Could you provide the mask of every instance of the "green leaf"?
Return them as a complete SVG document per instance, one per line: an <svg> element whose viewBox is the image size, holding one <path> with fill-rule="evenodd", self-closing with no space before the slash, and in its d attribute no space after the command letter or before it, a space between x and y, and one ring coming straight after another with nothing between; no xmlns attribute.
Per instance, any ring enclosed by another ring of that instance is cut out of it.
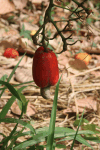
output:
<svg viewBox="0 0 100 150"><path fill-rule="evenodd" d="M26 38L30 40L32 40L31 36L30 35L31 31L27 30L25 30L25 27L23 23L22 28L20 34L20 36L24 36L24 38Z"/></svg>
<svg viewBox="0 0 100 150"><path fill-rule="evenodd" d="M53 12L52 10L51 15L55 14L54 10Z"/></svg>
<svg viewBox="0 0 100 150"><path fill-rule="evenodd" d="M49 30L47 32L49 38L51 35L51 31Z"/></svg>
<svg viewBox="0 0 100 150"><path fill-rule="evenodd" d="M89 140L96 143L100 143L100 138L98 137L83 137L87 140Z"/></svg>
<svg viewBox="0 0 100 150"><path fill-rule="evenodd" d="M0 113L0 119L5 117L8 111L15 100L17 98L14 96L13 95L5 105ZM28 86L24 86L17 90L18 93L21 93L23 89L27 87Z"/></svg>
<svg viewBox="0 0 100 150"><path fill-rule="evenodd" d="M13 148L13 150L17 150L28 147L29 146L31 146L41 142L45 141L45 137L47 136L47 133L40 133L42 134L33 135L32 138L29 139L23 142L22 142L18 145Z"/></svg>
<svg viewBox="0 0 100 150"><path fill-rule="evenodd" d="M21 100L19 94L18 93L14 88L14 87L7 82L1 81L0 79L0 84L2 84L6 86L10 91L17 99Z"/></svg>
<svg viewBox="0 0 100 150"><path fill-rule="evenodd" d="M96 131L96 125L94 124L90 124L83 126L83 129L89 130L88 129L96 133L100 133L100 131Z"/></svg>
<svg viewBox="0 0 100 150"><path fill-rule="evenodd" d="M56 144L56 146L58 149L65 148L66 148L66 146L62 144Z"/></svg>
<svg viewBox="0 0 100 150"><path fill-rule="evenodd" d="M43 16L40 16L39 24L42 25L43 25Z"/></svg>
<svg viewBox="0 0 100 150"><path fill-rule="evenodd" d="M58 97L59 84L62 76L62 74L56 86L56 88L54 98L53 105L52 109L50 122L49 129L49 134L47 140L47 150L52 150L54 138L55 125L56 117L57 101Z"/></svg>
<svg viewBox="0 0 100 150"><path fill-rule="evenodd" d="M83 22L79 21L77 23L79 26L83 24L81 23Z"/></svg>
<svg viewBox="0 0 100 150"><path fill-rule="evenodd" d="M30 134L29 135L33 137L31 138L30 139L23 142L13 148L13 150L17 150L18 148L18 150L22 148L24 149L25 148L29 146L31 146L35 144L37 144L43 141L45 141L49 133L48 130L50 128L46 127L41 128L34 130L36 131L36 135L32 135L32 133L30 132L21 133L20 136L22 135L22 136ZM56 139L62 137L60 138L64 137L69 136L71 137L68 137L60 141L70 140L74 139L74 138L76 131L73 130L73 129L62 127L56 127L55 130L54 138ZM79 131L78 134L76 137L76 140L79 141L79 142L91 147L84 139L79 136L78 135L81 134L88 134L86 133L90 134L94 134L94 132L87 130L89 131L85 130L87 131L82 130L84 131ZM59 140L58 142L60 142Z"/></svg>
<svg viewBox="0 0 100 150"><path fill-rule="evenodd" d="M73 150L73 147L78 133L79 128L81 124L83 118L84 110L83 111L79 124L76 132L74 138L71 148L71 150Z"/></svg>
<svg viewBox="0 0 100 150"><path fill-rule="evenodd" d="M26 53L24 53L24 54L17 64L12 71L7 80L7 82L9 82L15 72L15 71L23 58L24 57ZM1 93L0 96L1 97L6 88L4 86L4 88Z"/></svg>
<svg viewBox="0 0 100 150"><path fill-rule="evenodd" d="M65 4L66 6L70 4L70 2L65 2Z"/></svg>
<svg viewBox="0 0 100 150"><path fill-rule="evenodd" d="M62 20L65 20L65 17L61 17Z"/></svg>
<svg viewBox="0 0 100 150"><path fill-rule="evenodd" d="M29 101L27 101L25 97L21 92L20 95L21 101L18 100L17 103L18 101L18 105L22 112L22 108L23 109L23 113L26 113L27 109L27 106Z"/></svg>
<svg viewBox="0 0 100 150"><path fill-rule="evenodd" d="M75 126L78 126L80 121L80 119L79 119L75 120L76 121L72 124ZM89 121L83 118L81 124L82 126L83 124L84 123L89 123ZM89 129L89 128L88 127L88 129Z"/></svg>
<svg viewBox="0 0 100 150"><path fill-rule="evenodd" d="M100 2L97 2L96 5L96 7L100 7Z"/></svg>
<svg viewBox="0 0 100 150"><path fill-rule="evenodd" d="M97 47L96 43L93 42L92 45L92 47Z"/></svg>
<svg viewBox="0 0 100 150"><path fill-rule="evenodd" d="M48 43L48 48L54 51L53 47L49 44Z"/></svg>
<svg viewBox="0 0 100 150"><path fill-rule="evenodd" d="M5 81L7 79L7 75L5 74L6 75L2 76L0 80ZM1 84L0 84L1 87L3 85Z"/></svg>
<svg viewBox="0 0 100 150"><path fill-rule="evenodd" d="M90 25L93 19L89 18L88 19L87 17L86 22Z"/></svg>
<svg viewBox="0 0 100 150"><path fill-rule="evenodd" d="M6 19L8 20L13 20L14 18L14 16L11 16Z"/></svg>
<svg viewBox="0 0 100 150"><path fill-rule="evenodd" d="M2 118L1 117L0 122L13 123L17 123L23 125L25 127L30 129L31 131L31 132L35 133L35 130L34 129L30 124L19 119L11 118Z"/></svg>
<svg viewBox="0 0 100 150"><path fill-rule="evenodd" d="M76 140L81 143L89 147L91 147L91 149L93 149L94 150L94 149L84 138L79 135L77 137L76 135Z"/></svg>

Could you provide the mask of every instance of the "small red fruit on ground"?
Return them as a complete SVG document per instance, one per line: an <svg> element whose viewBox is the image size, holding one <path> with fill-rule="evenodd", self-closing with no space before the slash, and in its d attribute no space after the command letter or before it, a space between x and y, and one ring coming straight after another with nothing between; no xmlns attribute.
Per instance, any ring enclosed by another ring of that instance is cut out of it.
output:
<svg viewBox="0 0 100 150"><path fill-rule="evenodd" d="M87 53L79 53L75 55L75 59L78 59L84 61L85 64L88 65L91 58L92 58L91 55L90 55Z"/></svg>
<svg viewBox="0 0 100 150"><path fill-rule="evenodd" d="M15 49L11 48L7 48L4 53L3 56L7 57L8 58L17 58L15 57L19 56L18 50L17 52Z"/></svg>

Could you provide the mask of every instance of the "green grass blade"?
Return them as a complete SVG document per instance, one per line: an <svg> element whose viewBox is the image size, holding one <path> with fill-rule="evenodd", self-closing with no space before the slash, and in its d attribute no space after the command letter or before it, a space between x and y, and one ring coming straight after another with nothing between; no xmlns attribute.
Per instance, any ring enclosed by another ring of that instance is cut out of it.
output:
<svg viewBox="0 0 100 150"><path fill-rule="evenodd" d="M8 83L10 81L12 77L15 72L15 71L23 58L24 57L26 53L25 53L19 61L12 71L7 80ZM1 93L0 96L1 97L5 89L6 88L4 88Z"/></svg>
<svg viewBox="0 0 100 150"><path fill-rule="evenodd" d="M83 118L84 110L83 111L78 127L74 138L74 139L70 150L73 150L73 148L77 134L80 126Z"/></svg>
<svg viewBox="0 0 100 150"><path fill-rule="evenodd" d="M17 68L20 63L25 55L27 53L25 52L24 54L17 64L14 68L9 76L8 80L6 81L9 82L10 81Z"/></svg>
<svg viewBox="0 0 100 150"><path fill-rule="evenodd" d="M89 147L94 150L92 146L82 137L79 135L77 135L76 138L77 141L83 144L88 147ZM75 136L71 136L67 137L63 139L56 142L56 143L64 141L73 140Z"/></svg>
<svg viewBox="0 0 100 150"><path fill-rule="evenodd" d="M8 101L4 107L3 108L1 112L0 113L0 119L5 117L8 111L15 100L17 98L14 96L12 96ZM18 93L21 93L23 89L27 87L28 86L24 86L17 90Z"/></svg>
<svg viewBox="0 0 100 150"><path fill-rule="evenodd" d="M61 127L56 127L55 129L55 133L54 137L56 138L60 138L74 135L75 137L76 131L73 130L73 129ZM78 131L77 135L78 134L91 134L89 135L95 134L93 131L89 130L81 130L83 131Z"/></svg>
<svg viewBox="0 0 100 150"><path fill-rule="evenodd" d="M14 85L12 86L14 87L22 85L27 84L34 82L35 81L28 81L30 82L26 82ZM2 88L0 88L0 90L2 90L6 88L4 87ZM34 87L38 87L39 88L38 86L34 86ZM29 85L32 86L34 85Z"/></svg>
<svg viewBox="0 0 100 150"><path fill-rule="evenodd" d="M2 76L0 80L5 81L7 77L6 73L4 76ZM2 85L1 83L0 86Z"/></svg>
<svg viewBox="0 0 100 150"><path fill-rule="evenodd" d="M11 118L2 118L1 117L0 122L13 123L17 123L22 125L27 128L29 128L34 134L35 132L34 128L30 125L30 124L19 119Z"/></svg>
<svg viewBox="0 0 100 150"><path fill-rule="evenodd" d="M10 91L17 99L21 100L19 95L17 91L16 91L12 85L7 82L5 82L0 80L0 84L2 84L6 86Z"/></svg>
<svg viewBox="0 0 100 150"><path fill-rule="evenodd" d="M29 146L31 146L39 143L45 141L45 137L47 137L47 133L43 133L35 135L33 137L28 140L25 141L14 147L13 150L18 150L22 148L24 149L25 148Z"/></svg>
<svg viewBox="0 0 100 150"><path fill-rule="evenodd" d="M54 136L55 126L56 116L57 102L58 96L59 84L62 76L61 76L56 86L55 95L54 94L53 108L52 109L50 123L49 128L49 132L47 140L47 150L52 150L53 146Z"/></svg>
<svg viewBox="0 0 100 150"><path fill-rule="evenodd" d="M77 135L76 138L77 141L89 147L94 150L92 146L83 138L79 135Z"/></svg>
<svg viewBox="0 0 100 150"><path fill-rule="evenodd" d="M55 131L54 138L60 138L73 135L74 137L76 133L77 132L72 129L63 127L55 127ZM37 129L36 128L36 133L39 134L40 133L47 132L48 134L49 127L45 127ZM85 134L83 135L88 134L92 135L96 133L90 130L82 130L77 133L79 134Z"/></svg>
<svg viewBox="0 0 100 150"><path fill-rule="evenodd" d="M11 138L10 138L11 142L10 145L6 148L6 150L10 150L10 148L12 148L14 144L14 146L17 139L17 137L15 137L11 140ZM19 131L19 134L23 132L23 130L25 129L25 127L24 128L23 127L21 131ZM12 136L11 136L12 137Z"/></svg>
<svg viewBox="0 0 100 150"><path fill-rule="evenodd" d="M100 143L100 137L83 137L87 140L89 140L96 143Z"/></svg>

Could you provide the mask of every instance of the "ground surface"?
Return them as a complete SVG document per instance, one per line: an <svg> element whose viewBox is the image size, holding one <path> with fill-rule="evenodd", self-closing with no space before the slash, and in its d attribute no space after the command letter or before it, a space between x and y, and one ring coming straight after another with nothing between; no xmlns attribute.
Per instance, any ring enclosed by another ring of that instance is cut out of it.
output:
<svg viewBox="0 0 100 150"><path fill-rule="evenodd" d="M100 98L100 51L100 12L92 1L89 1L87 5L92 8L93 15L89 15L92 19L91 23L86 26L82 26L78 27L74 21L73 26L75 28L74 33L73 39L78 39L80 38L82 42L78 41L75 45L69 46L67 51L61 54L57 55L60 77L62 73L63 73L59 88L57 109L56 126L62 127L68 127L72 128L76 130L73 124L76 118L76 114L80 113L80 117L83 111L84 107L86 108L84 117L91 123L95 124L100 127L99 96ZM24 25L26 30L34 31L38 31L39 25L40 17L44 15L45 9L48 5L48 1L45 0L44 7L45 5L43 12L41 9L41 1L33 2L31 6L32 10L29 9L30 5L27 5L26 0L24 2L16 2L16 0L13 0L13 4L11 4L7 1L0 1L0 8L3 4L1 12L0 13L1 14L0 23L0 78L6 74L9 76L14 67L18 62L24 53L27 52L23 59L19 65L10 82L13 85L34 80L32 79L32 62L34 55L34 53L37 48L31 41L24 37L20 37L20 31L24 23ZM23 91L23 93L29 102L27 114L23 118L23 120L28 120L32 119L34 123L34 128L38 128L46 126L49 126L51 112L55 90L55 86L51 88L51 99L47 100L43 99L40 94L40 90L32 81ZM84 51L91 55L92 59L87 67L83 62L77 63L74 58L75 53L81 50ZM17 59L10 58L6 58L3 56L4 50L9 47L17 49L20 55ZM8 113L6 117L10 117L19 118L20 112L16 102L12 106ZM51 46L54 48L55 52L60 52L62 49L62 41L58 35L57 39L50 41ZM9 135L15 124L10 124L0 123L0 131L6 135ZM0 112L4 106L11 96L11 93L6 89L4 93L0 99ZM61 10L60 8L56 8L54 15L55 20L62 16L66 18L70 12ZM47 27L48 31L51 30L51 34L56 32L52 25L48 23ZM99 144L90 143L94 148L96 150L100 150ZM76 142L75 146L75 150L82 149L82 145ZM67 150L70 149L71 141L64 142L67 146ZM18 139L18 142L21 142L25 140L25 137L23 137ZM63 22L57 25L63 28ZM90 35L89 40L87 37L88 31ZM22 127L20 125L18 129L19 131ZM2 140L2 136L0 136L0 140ZM66 35L67 33L63 33ZM18 86L18 88L22 86Z"/></svg>

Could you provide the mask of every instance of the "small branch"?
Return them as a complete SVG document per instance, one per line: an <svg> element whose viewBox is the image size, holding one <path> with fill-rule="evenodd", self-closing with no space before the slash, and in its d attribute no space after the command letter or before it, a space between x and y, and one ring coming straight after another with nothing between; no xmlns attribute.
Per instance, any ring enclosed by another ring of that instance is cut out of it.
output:
<svg viewBox="0 0 100 150"><path fill-rule="evenodd" d="M79 6L77 7L82 7L89 16L90 12L89 8L87 8L84 6L83 5L85 1L88 1L86 0L85 0L81 3L80 3L75 0L71 0Z"/></svg>
<svg viewBox="0 0 100 150"><path fill-rule="evenodd" d="M74 42L71 44L67 44L69 45L73 45L77 43L77 42L81 40L78 40Z"/></svg>
<svg viewBox="0 0 100 150"><path fill-rule="evenodd" d="M49 40L52 40L57 37L58 34L61 38L63 43L63 50L59 53L57 54L59 54L67 50L67 45L73 45L78 41L80 40L78 40L76 41L71 44L67 43L68 38L69 39L73 39L71 38L73 34L73 33L69 36L66 38L64 37L63 32L69 32L67 31L71 32L71 31L73 32L71 25L71 21L77 21L82 19L83 22L83 18L84 19L82 15L79 14L82 13L85 9L85 11L87 15L88 18L88 16L91 12L92 11L88 9L90 8L86 8L86 7L82 5L88 0L84 0L84 1L80 3L76 0L72 0L76 5L77 3L77 8L74 9L74 10L61 6L55 5L53 2L53 0L49 0L49 2L50 2L48 7L45 13L45 15L44 19L43 24L39 29L33 37L32 35L32 37L34 44L38 45L43 46L46 52L47 52L48 48L47 50L47 45L49 42ZM52 13L52 9L53 7L57 7L67 10L69 10L71 13L68 18L70 19L66 20L68 19L64 20L56 21L53 20L51 15ZM45 34L45 27L48 22L54 24L52 25L56 28L57 32L52 38L48 38ZM58 22L67 22L67 23L63 28L61 31L56 24ZM39 34L42 29L41 36L42 34L42 39L39 44L37 41L37 37ZM72 16L74 14L78 17L73 18ZM77 9L80 7L82 7L82 9L80 10Z"/></svg>

